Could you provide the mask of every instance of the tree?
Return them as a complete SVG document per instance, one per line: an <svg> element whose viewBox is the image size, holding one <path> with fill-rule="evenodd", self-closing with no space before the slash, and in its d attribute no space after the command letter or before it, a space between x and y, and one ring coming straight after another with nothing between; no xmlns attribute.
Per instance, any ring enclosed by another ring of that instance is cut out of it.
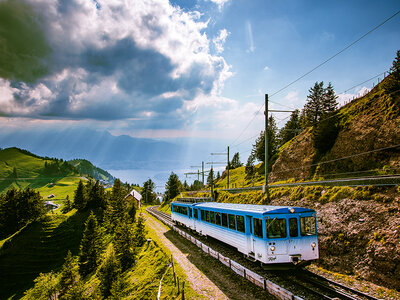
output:
<svg viewBox="0 0 400 300"><path fill-rule="evenodd" d="M134 243L135 247L139 247L143 246L146 241L146 234L144 218L143 218L142 214L140 214L135 224L134 229L133 235L134 237Z"/></svg>
<svg viewBox="0 0 400 300"><path fill-rule="evenodd" d="M309 89L309 94L307 97L307 102L304 107L305 117L306 126L310 126L314 124L319 121L322 115L323 111L323 103L324 89L323 85L324 85L323 81L319 82L316 82L313 87Z"/></svg>
<svg viewBox="0 0 400 300"><path fill-rule="evenodd" d="M327 114L329 114L337 110L338 105L337 100L338 96L336 96L335 92L331 83L330 81L328 85L326 88L325 87L323 98L322 107L323 109L322 116L324 116Z"/></svg>
<svg viewBox="0 0 400 300"><path fill-rule="evenodd" d="M103 260L100 266L97 274L100 281L100 288L104 297L107 298L110 294L111 289L113 284L118 278L121 272L121 266L116 255L114 248L112 243L110 243L104 255Z"/></svg>
<svg viewBox="0 0 400 300"><path fill-rule="evenodd" d="M244 165L240 162L239 153L240 152L236 152L234 155L230 164L230 169L235 169L242 166Z"/></svg>
<svg viewBox="0 0 400 300"><path fill-rule="evenodd" d="M65 213L67 213L72 210L73 206L73 205L70 199L69 200L69 195L66 196L66 201L64 207L62 208L62 212Z"/></svg>
<svg viewBox="0 0 400 300"><path fill-rule="evenodd" d="M100 208L100 207L104 208L105 204L105 196L104 187L100 184L99 180L94 181L96 182L90 181L86 188L88 192L87 203L86 207L89 208Z"/></svg>
<svg viewBox="0 0 400 300"><path fill-rule="evenodd" d="M253 154L250 154L247 161L245 168L245 173L247 178L249 178L253 176L254 174L254 164L255 158Z"/></svg>
<svg viewBox="0 0 400 300"><path fill-rule="evenodd" d="M190 187L190 190L195 191L201 190L204 186L202 182L203 181L195 180L194 181Z"/></svg>
<svg viewBox="0 0 400 300"><path fill-rule="evenodd" d="M390 69L390 73L394 76L396 80L400 80L400 49L399 51L398 49L397 54L393 62L392 63L392 67Z"/></svg>
<svg viewBox="0 0 400 300"><path fill-rule="evenodd" d="M180 181L178 176L174 173L172 171L167 182L165 186L165 200L167 201L166 203L174 198L178 195L179 195L181 186L182 185Z"/></svg>
<svg viewBox="0 0 400 300"><path fill-rule="evenodd" d="M101 252L102 246L102 236L101 231L98 224L97 219L92 211L85 223L85 227L82 238L80 246L80 253L79 260L80 272L82 275L86 275L90 273L96 269Z"/></svg>
<svg viewBox="0 0 400 300"><path fill-rule="evenodd" d="M279 145L283 145L290 140L299 134L302 129L301 127L300 120L300 111L297 109L291 113L290 118L286 124L282 128L279 132Z"/></svg>
<svg viewBox="0 0 400 300"><path fill-rule="evenodd" d="M125 197L129 193L122 185L120 179L115 179L111 194L108 200L107 207L105 213L105 223L109 231L113 232L116 225L116 221L128 222L133 217L129 215L135 214L135 211L130 213L130 209L134 209L134 206L129 207Z"/></svg>
<svg viewBox="0 0 400 300"><path fill-rule="evenodd" d="M134 250L135 243L134 238L134 233L132 229L132 224L125 222L119 222L115 229L114 240L114 246L116 255L122 266L124 271L131 266L135 259L135 248Z"/></svg>
<svg viewBox="0 0 400 300"><path fill-rule="evenodd" d="M34 280L35 284L34 287L25 292L26 299L45 300L53 300L57 299L58 289L58 285L59 281L56 273L51 272L46 274L40 273L38 277Z"/></svg>
<svg viewBox="0 0 400 300"><path fill-rule="evenodd" d="M277 152L279 146L277 133L278 131L275 120L272 115L268 119L268 161L271 168L272 163L272 159ZM264 131L261 131L260 135L253 146L252 153L253 156L260 161L265 162L265 135Z"/></svg>
<svg viewBox="0 0 400 300"><path fill-rule="evenodd" d="M79 272L79 266L78 264L72 255L72 254L69 250L68 252L65 261L62 267L60 272L59 287L59 296L61 297L65 295L79 280L80 279Z"/></svg>
<svg viewBox="0 0 400 300"><path fill-rule="evenodd" d="M78 209L76 210L84 210L86 207L87 202L86 195L86 190L84 185L82 181L80 179L77 189L75 190L74 201L74 207Z"/></svg>
<svg viewBox="0 0 400 300"><path fill-rule="evenodd" d="M216 177L217 182L221 177L221 175L219 171L218 170Z"/></svg>
<svg viewBox="0 0 400 300"><path fill-rule="evenodd" d="M207 184L210 186L212 186L214 181L214 173L213 168L211 168L207 178Z"/></svg>
<svg viewBox="0 0 400 300"><path fill-rule="evenodd" d="M144 181L142 192L142 198L144 201L142 202L149 204L154 204L156 201L156 194L154 191L154 190L156 186L154 182L150 179L148 179L145 183Z"/></svg>

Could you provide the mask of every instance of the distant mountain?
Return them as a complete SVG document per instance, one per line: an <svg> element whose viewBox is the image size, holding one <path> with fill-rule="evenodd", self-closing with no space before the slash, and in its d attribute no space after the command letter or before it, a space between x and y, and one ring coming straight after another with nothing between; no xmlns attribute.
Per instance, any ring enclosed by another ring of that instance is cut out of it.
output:
<svg viewBox="0 0 400 300"><path fill-rule="evenodd" d="M70 164L78 170L80 174L85 175L89 175L94 178L99 180L108 182L112 183L115 179L111 174L104 170L93 165L90 161L83 159L74 159L66 162Z"/></svg>
<svg viewBox="0 0 400 300"><path fill-rule="evenodd" d="M15 146L26 149L43 156L58 157L68 160L79 158L86 159L98 166L104 169L171 169L179 164L182 153L182 147L177 144L168 142L149 139L135 138L126 135L114 136L106 131L98 131L86 128L50 129L39 129L20 129L13 131L8 130L3 132L0 128L0 147L11 147Z"/></svg>

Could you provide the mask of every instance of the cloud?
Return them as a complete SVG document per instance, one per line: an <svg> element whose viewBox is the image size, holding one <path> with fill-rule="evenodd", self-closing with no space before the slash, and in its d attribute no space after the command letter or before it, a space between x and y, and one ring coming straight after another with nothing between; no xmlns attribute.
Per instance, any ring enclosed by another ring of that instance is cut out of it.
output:
<svg viewBox="0 0 400 300"><path fill-rule="evenodd" d="M265 71L267 71L271 69L267 66L266 66L262 69Z"/></svg>
<svg viewBox="0 0 400 300"><path fill-rule="evenodd" d="M225 3L229 2L229 0L208 0L216 4L217 5L218 5L219 10L221 10Z"/></svg>
<svg viewBox="0 0 400 300"><path fill-rule="evenodd" d="M353 92L355 93L347 93L347 91L343 93L339 94L337 94L338 98L337 100L339 104L341 106L346 104L354 99L358 98L363 96L371 90L371 88L366 88L368 87L364 86L360 88L358 88Z"/></svg>
<svg viewBox="0 0 400 300"><path fill-rule="evenodd" d="M213 42L215 46L217 54L218 53L222 53L224 50L224 44L229 33L226 29L223 29L219 31L219 35L213 39Z"/></svg>
<svg viewBox="0 0 400 300"><path fill-rule="evenodd" d="M251 53L255 51L255 49L253 37L252 27L250 22L248 20L246 23L246 33L248 48L246 51Z"/></svg>
<svg viewBox="0 0 400 300"><path fill-rule="evenodd" d="M10 59L0 63L0 113L10 116L45 119L108 120L139 120L154 121L155 126L171 126L170 118L185 122L179 114L185 102L193 101L198 95L207 96L220 94L227 78L231 76L230 67L223 57L210 53L210 41L205 33L208 23L201 20L201 14L196 11L185 11L165 0L139 1L124 1L112 0L103 2L82 0L60 1L35 0L0 2L0 23L6 30L0 31L0 38L6 46L1 48L1 60ZM222 48L228 32L222 30L216 42Z"/></svg>

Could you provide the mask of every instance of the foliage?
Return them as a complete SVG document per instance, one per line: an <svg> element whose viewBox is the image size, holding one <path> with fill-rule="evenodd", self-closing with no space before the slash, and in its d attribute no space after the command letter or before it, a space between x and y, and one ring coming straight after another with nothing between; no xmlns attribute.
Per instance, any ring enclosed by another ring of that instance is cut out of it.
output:
<svg viewBox="0 0 400 300"><path fill-rule="evenodd" d="M279 144L278 135L277 136L278 131L274 117L271 115L268 119L268 158L269 168L271 168L273 163L276 158L276 154L278 153ZM258 161L265 162L265 132L261 130L260 136L256 140L251 153Z"/></svg>
<svg viewBox="0 0 400 300"><path fill-rule="evenodd" d="M307 97L307 102L303 108L304 118L304 127L312 126L324 118L326 114L328 114L336 110L338 105L336 100L337 96L335 95L333 87L330 82L325 89L323 81L319 82L316 82L314 86L309 90L309 94Z"/></svg>
<svg viewBox="0 0 400 300"><path fill-rule="evenodd" d="M165 194L164 201L167 203L171 201L174 198L180 193L182 184L181 183L178 176L174 173L172 171L167 182L165 186Z"/></svg>
<svg viewBox="0 0 400 300"><path fill-rule="evenodd" d="M143 203L148 204L155 204L157 200L157 197L155 192L154 191L156 184L150 179L147 180L147 181L143 183L142 196Z"/></svg>
<svg viewBox="0 0 400 300"><path fill-rule="evenodd" d="M79 258L80 272L82 275L86 275L90 273L95 270L98 265L98 261L101 253L102 245L102 236L100 228L96 217L92 211L85 223L85 227L83 235L80 246L80 254Z"/></svg>
<svg viewBox="0 0 400 300"><path fill-rule="evenodd" d="M210 186L212 186L214 181L214 173L213 168L211 168L207 178L207 184Z"/></svg>
<svg viewBox="0 0 400 300"><path fill-rule="evenodd" d="M105 224L109 231L113 232L116 225L117 221L125 222L126 220L134 218L135 212L135 208L133 203L128 203L124 197L129 193L126 187L122 185L121 181L119 179L115 179L113 187L110 196L107 203L106 209L104 213L105 217Z"/></svg>
<svg viewBox="0 0 400 300"><path fill-rule="evenodd" d="M78 209L78 210L82 210L86 208L87 200L86 193L86 189L82 181L80 180L78 184L77 188L75 192L74 199L74 207Z"/></svg>
<svg viewBox="0 0 400 300"><path fill-rule="evenodd" d="M115 229L115 232L113 240L116 255L122 266L123 270L125 270L131 266L135 259L135 238L134 233L132 229L132 224L125 222L119 222Z"/></svg>
<svg viewBox="0 0 400 300"><path fill-rule="evenodd" d="M77 284L80 279L79 271L79 267L77 262L72 255L72 254L69 250L68 252L65 261L61 269L59 277L59 282L58 286L59 292L59 296L62 297L67 294L67 293L73 286Z"/></svg>
<svg viewBox="0 0 400 300"><path fill-rule="evenodd" d="M239 153L240 152L236 152L233 157L231 162L230 163L229 168L231 169L235 169L239 167L243 166L243 163L240 162Z"/></svg>
<svg viewBox="0 0 400 300"><path fill-rule="evenodd" d="M112 242L108 246L103 258L102 262L98 269L97 275L100 281L100 287L102 294L106 299L110 294L113 283L117 280L121 272L121 266L119 260L118 261Z"/></svg>
<svg viewBox="0 0 400 300"><path fill-rule="evenodd" d="M336 113L326 114L326 119L322 120L315 125L312 132L312 139L314 147L317 153L317 158L321 157L324 154L330 150L333 146L339 133L340 128L339 123L339 118Z"/></svg>
<svg viewBox="0 0 400 300"><path fill-rule="evenodd" d="M255 170L254 167L255 157L253 153L251 153L248 158L245 168L246 179L247 178L251 178L254 174Z"/></svg>
<svg viewBox="0 0 400 300"><path fill-rule="evenodd" d="M46 274L41 273L34 281L35 283L34 287L27 291L24 298L31 300L53 300L57 299L58 289L58 279L57 274L51 272Z"/></svg>
<svg viewBox="0 0 400 300"><path fill-rule="evenodd" d="M146 241L146 236L145 221L142 215L141 213L138 217L134 227L133 237L134 241L134 245L135 247L139 247L143 246Z"/></svg>
<svg viewBox="0 0 400 300"><path fill-rule="evenodd" d="M300 122L300 111L297 109L291 113L290 118L287 123L283 126L279 132L279 144L282 145L289 141L299 134L302 130L302 128Z"/></svg>
<svg viewBox="0 0 400 300"><path fill-rule="evenodd" d="M22 190L18 190L14 188L7 191L5 195L0 195L0 237L3 237L18 230L30 222L36 220L45 214L45 210L43 201L39 193L29 188Z"/></svg>
<svg viewBox="0 0 400 300"><path fill-rule="evenodd" d="M85 209L91 209L98 208L100 207L104 209L105 207L105 191L103 185L97 180L95 181L91 180L87 183L86 187L87 195L87 200Z"/></svg>
<svg viewBox="0 0 400 300"><path fill-rule="evenodd" d="M62 209L63 214L64 213L67 213L73 209L73 205L70 199L69 200L69 195L67 195L65 204Z"/></svg>

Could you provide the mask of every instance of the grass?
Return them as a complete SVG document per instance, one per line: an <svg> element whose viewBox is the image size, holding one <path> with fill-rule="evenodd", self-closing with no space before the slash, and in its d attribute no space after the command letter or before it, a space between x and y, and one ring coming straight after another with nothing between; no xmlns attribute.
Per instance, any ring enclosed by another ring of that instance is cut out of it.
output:
<svg viewBox="0 0 400 300"><path fill-rule="evenodd" d="M72 176L70 177L66 177L62 178L59 180L52 182L53 184L48 183L45 185L39 188L37 188L37 190L41 195L44 199L47 199L48 195L54 194L56 196L53 198L48 200L63 200L67 198L67 194L72 202L73 196L74 198L74 193L80 180L83 180L79 177Z"/></svg>
<svg viewBox="0 0 400 300"><path fill-rule="evenodd" d="M65 215L55 214L48 214L42 221L32 223L5 241L0 241L0 299L19 299L23 294L23 292L33 286L33 280L41 273L49 272L52 270L58 271L64 261L67 251L70 250L74 255L78 254L79 246L85 220L86 220L89 212L79 213L74 210Z"/></svg>

